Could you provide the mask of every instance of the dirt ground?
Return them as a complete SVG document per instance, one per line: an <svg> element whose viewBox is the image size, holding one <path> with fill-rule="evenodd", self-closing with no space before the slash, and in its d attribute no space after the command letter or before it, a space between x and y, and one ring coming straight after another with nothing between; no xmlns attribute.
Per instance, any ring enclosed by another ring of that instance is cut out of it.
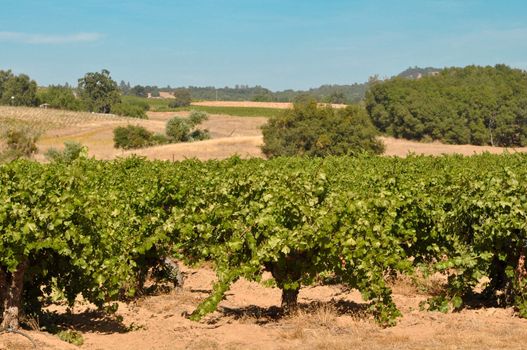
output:
<svg viewBox="0 0 527 350"><path fill-rule="evenodd" d="M183 268L186 279L184 288L141 298L129 304L121 304L115 316L108 317L85 305L77 305L69 315L61 307L58 319L63 325L82 333L84 343L79 349L95 350L198 349L256 349L260 350L283 349L470 349L527 349L527 321L516 317L512 309L487 308L466 310L456 313L445 314L434 312L419 311L419 302L428 297L406 280L394 282L394 298L403 315L395 327L383 329L376 325L367 310L368 306L357 291L347 291L341 286L318 286L302 288L300 295L301 310L298 315L290 317L280 317L277 308L280 302L280 291L276 288L265 287L260 284L241 280L235 283L220 306L219 310L200 322L192 322L185 317L209 292L216 275L206 267L198 269ZM79 348L64 342L49 333L34 331L23 331L35 340L40 350ZM31 349L31 344L27 339L17 334L1 334L0 339L0 350Z"/></svg>

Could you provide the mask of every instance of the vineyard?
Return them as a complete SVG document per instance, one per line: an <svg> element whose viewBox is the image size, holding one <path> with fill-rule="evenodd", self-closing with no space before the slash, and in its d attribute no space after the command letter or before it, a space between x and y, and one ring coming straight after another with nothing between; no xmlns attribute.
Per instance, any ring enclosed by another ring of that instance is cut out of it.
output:
<svg viewBox="0 0 527 350"><path fill-rule="evenodd" d="M449 283L442 293L422 303L424 308L446 311L460 309L468 305L514 306L520 316L527 317L527 271L524 264L527 241L527 155L517 154L496 156L485 154L469 157L460 156L391 158L374 157L310 159L280 158L267 161L259 159L244 160L163 162L132 158L104 161L80 159L70 164L18 161L0 166L0 307L2 314L2 329L18 329L20 313L37 313L52 300L65 299L72 305L78 296L112 312L116 300L129 300L145 288L145 275L153 269L158 280L178 284L181 280L167 266L178 260L190 265L206 261L214 267L217 277L212 292L188 318L196 321L215 310L233 283L239 279L261 282L265 271L273 276L264 282L282 289L282 312L295 312L299 289L314 284L340 284L360 291L364 299L370 302L370 311L381 326L394 325L400 313L393 301L388 281L398 275L442 273Z"/></svg>

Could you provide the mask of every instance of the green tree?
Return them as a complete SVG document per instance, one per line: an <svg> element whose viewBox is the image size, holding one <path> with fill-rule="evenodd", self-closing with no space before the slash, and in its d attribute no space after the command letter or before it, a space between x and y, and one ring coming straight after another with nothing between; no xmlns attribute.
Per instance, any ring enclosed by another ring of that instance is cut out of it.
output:
<svg viewBox="0 0 527 350"><path fill-rule="evenodd" d="M175 99L168 105L172 108L183 107L188 106L190 105L192 100L191 95L189 90L184 88L179 88L174 90L173 94Z"/></svg>
<svg viewBox="0 0 527 350"><path fill-rule="evenodd" d="M85 107L80 99L76 98L74 94L72 89L67 87L61 86L55 86L51 85L38 94L38 98L41 103L45 103L49 104L51 108L63 109L76 111L83 110Z"/></svg>
<svg viewBox="0 0 527 350"><path fill-rule="evenodd" d="M415 80L400 77L374 84L366 95L366 108L376 127L382 132L395 137L420 140L439 140L447 143L501 146L527 146L527 119L525 113L525 107L527 99L527 73L504 65L492 67L469 66L464 68L449 68Z"/></svg>
<svg viewBox="0 0 527 350"><path fill-rule="evenodd" d="M134 96L142 97L146 98L148 95L146 88L140 85L137 85L130 89L129 93Z"/></svg>
<svg viewBox="0 0 527 350"><path fill-rule="evenodd" d="M26 74L14 75L11 71L0 71L0 104L19 106L35 106L37 103L37 85L35 81L30 79Z"/></svg>
<svg viewBox="0 0 527 350"><path fill-rule="evenodd" d="M78 80L78 86L82 100L85 102L89 111L101 113L110 113L112 105L117 104L121 102L120 95L117 83L112 79L108 70L103 69L101 72L94 72L86 73L84 77Z"/></svg>
<svg viewBox="0 0 527 350"><path fill-rule="evenodd" d="M337 104L346 104L347 102L347 100L344 93L341 91L336 91L332 93L331 94L328 98L328 102L330 103Z"/></svg>
<svg viewBox="0 0 527 350"><path fill-rule="evenodd" d="M360 152L370 152L378 155L384 151L384 145L377 137L377 133L365 111L359 106L353 105L341 110L334 109L329 106L319 108L313 99L311 102L296 103L292 109L286 111L278 117L270 119L268 123L262 128L264 140L263 152L268 157L300 155L322 157L332 155L342 155Z"/></svg>

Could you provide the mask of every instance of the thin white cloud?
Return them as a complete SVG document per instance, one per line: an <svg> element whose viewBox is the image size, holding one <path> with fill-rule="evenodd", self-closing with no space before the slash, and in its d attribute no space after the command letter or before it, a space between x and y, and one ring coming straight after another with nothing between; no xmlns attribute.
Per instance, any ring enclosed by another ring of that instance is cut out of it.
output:
<svg viewBox="0 0 527 350"><path fill-rule="evenodd" d="M9 42L31 44L67 44L76 43L93 42L102 38L102 34L98 33L78 33L63 35L54 35L30 33L4 31L0 31L0 42Z"/></svg>

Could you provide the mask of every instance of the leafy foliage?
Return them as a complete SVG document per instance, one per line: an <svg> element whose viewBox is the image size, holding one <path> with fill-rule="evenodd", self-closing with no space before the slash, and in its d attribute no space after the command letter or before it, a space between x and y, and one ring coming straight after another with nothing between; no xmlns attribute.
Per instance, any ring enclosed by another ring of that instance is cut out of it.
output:
<svg viewBox="0 0 527 350"><path fill-rule="evenodd" d="M428 139L457 144L493 145L502 146L527 146L527 73L501 65L493 67L483 67L471 66L463 68L451 68L440 71L437 75L424 77L416 80L397 78L373 85L366 98L366 108L377 128L391 136L420 140Z"/></svg>
<svg viewBox="0 0 527 350"><path fill-rule="evenodd" d="M189 123L185 119L178 117L174 117L167 121L166 128L166 133L169 138L175 142L185 142L189 140L189 136L191 127Z"/></svg>
<svg viewBox="0 0 527 350"><path fill-rule="evenodd" d="M48 149L45 155L47 159L54 162L71 163L79 158L86 158L88 149L80 143L75 141L65 141L64 144L64 149L60 150L53 148Z"/></svg>
<svg viewBox="0 0 527 350"><path fill-rule="evenodd" d="M118 127L114 129L114 147L119 148L126 149L130 149L141 148L160 144L164 144L168 142L167 138L163 135L159 134L155 134L149 131L144 127L132 125L129 125L125 127Z"/></svg>
<svg viewBox="0 0 527 350"><path fill-rule="evenodd" d="M35 106L37 103L37 86L36 82L32 80L26 74L14 75L10 70L6 71L0 70L0 104L16 106Z"/></svg>
<svg viewBox="0 0 527 350"><path fill-rule="evenodd" d="M82 101L75 96L72 89L68 87L62 86L53 86L53 85L44 89L38 94L39 102L47 104L52 108L70 110L75 111L79 111L83 110L87 107L83 105Z"/></svg>
<svg viewBox="0 0 527 350"><path fill-rule="evenodd" d="M110 113L113 104L114 105L120 103L120 95L117 83L112 79L108 70L103 69L101 72L92 72L86 73L84 77L78 80L78 88L80 92L80 96L86 105L89 111L101 113Z"/></svg>
<svg viewBox="0 0 527 350"><path fill-rule="evenodd" d="M216 100L237 101L278 102L293 102L299 95L308 94L314 97L318 102L333 103L356 103L362 100L369 86L367 82L363 83L356 83L348 85L339 85L333 84L324 85L306 90L295 90L289 89L281 91L273 91L261 86L236 85L232 87L212 87L214 86L202 87L192 86L176 88L151 86L136 86L131 89L127 84L121 84L120 88L123 93L138 96L146 96L149 92L152 97L159 97L159 91L171 93L179 89L184 89L190 92L191 96L196 100L207 100L212 101Z"/></svg>
<svg viewBox="0 0 527 350"><path fill-rule="evenodd" d="M174 100L169 103L169 107L173 108L190 106L189 105L191 104L192 100L191 94L189 90L184 88L181 88L174 90L173 94L174 96Z"/></svg>
<svg viewBox="0 0 527 350"><path fill-rule="evenodd" d="M0 280L12 280L18 271L23 271L23 295L25 308L39 309L42 295L54 289L72 304L78 294L100 306L126 295L132 296L140 286L144 272L168 256L194 263L210 260L216 271L217 279L212 292L190 316L196 320L214 310L233 282L242 277L259 282L264 272L269 271L282 292L282 305L285 311L295 308L299 288L313 283L320 276L330 276L350 288L357 288L370 303L372 313L381 325L392 325L400 313L393 302L386 277L396 272L411 273L416 268L448 274L448 287L445 294L428 301L428 306L445 310L462 308L478 291L475 287L485 276L490 281L478 297L503 305L513 305L525 317L527 299L525 261L527 171L525 167L526 154L502 155L391 158L364 156L353 157L255 159L200 162L193 159L178 163L150 161L134 158L106 162L80 158L68 164L56 162L48 164L18 161L0 166ZM2 283L0 305L9 300L8 284Z"/></svg>
<svg viewBox="0 0 527 350"><path fill-rule="evenodd" d="M285 111L281 116L271 119L262 129L265 145L261 148L268 157L301 155L322 157L332 155L344 155L353 153L368 152L377 154L384 152L384 147L381 141L376 138L377 133L365 112L359 106L350 106L343 110L335 110L330 107L318 108L316 101L309 100L295 104L294 109Z"/></svg>
<svg viewBox="0 0 527 350"><path fill-rule="evenodd" d="M118 103L111 106L111 113L118 115L141 119L148 119L148 118L145 112L144 106L128 103Z"/></svg>
<svg viewBox="0 0 527 350"><path fill-rule="evenodd" d="M200 124L208 119L207 113L200 111L192 111L188 118L173 117L166 123L166 133L172 142L185 142L203 140L210 138L208 131L196 128Z"/></svg>

